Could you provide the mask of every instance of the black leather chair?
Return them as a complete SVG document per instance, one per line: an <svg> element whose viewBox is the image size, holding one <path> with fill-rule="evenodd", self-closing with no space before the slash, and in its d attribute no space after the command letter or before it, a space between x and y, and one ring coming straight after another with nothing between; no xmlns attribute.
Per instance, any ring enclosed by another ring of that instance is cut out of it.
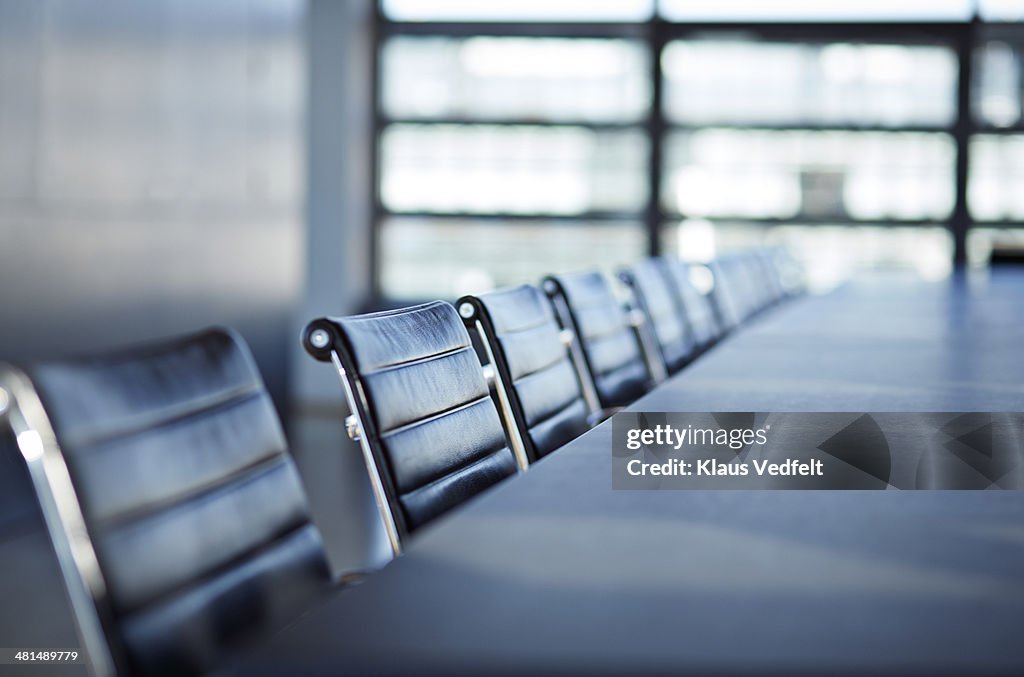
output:
<svg viewBox="0 0 1024 677"><path fill-rule="evenodd" d="M708 265L713 275L714 285L710 295L714 305L719 323L726 332L734 330L744 323L749 315L749 302L746 276L740 263L735 256L730 255L715 259Z"/></svg>
<svg viewBox="0 0 1024 677"><path fill-rule="evenodd" d="M503 409L507 408L506 426L523 446L525 454L531 464L587 430L589 407L570 353L572 333L561 331L549 301L540 290L530 284L517 287L459 299L457 307L467 327L478 331L493 369Z"/></svg>
<svg viewBox="0 0 1024 677"><path fill-rule="evenodd" d="M774 306L784 299L785 295L778 268L775 249L764 248L759 250L755 253L760 277L764 285L766 302L765 306Z"/></svg>
<svg viewBox="0 0 1024 677"><path fill-rule="evenodd" d="M517 471L517 461L508 446L502 425L468 334L452 304L438 301L403 309L341 318L323 318L312 321L305 329L303 343L309 353L318 360L336 362L355 421L353 434L361 443L391 545L397 554L402 540L437 517Z"/></svg>
<svg viewBox="0 0 1024 677"><path fill-rule="evenodd" d="M41 363L23 370L4 369L2 387L14 399L7 415L28 465L62 566L77 620L94 673L187 674L213 669L234 649L273 632L310 606L332 584L320 537L310 519L306 499L271 402L249 352L233 332L217 329L180 339L108 355Z"/></svg>
<svg viewBox="0 0 1024 677"><path fill-rule="evenodd" d="M699 350L705 350L716 342L723 335L723 330L718 320L712 301L692 285L690 277L690 266L678 258L662 257L663 268L667 274L672 288L683 308L696 346Z"/></svg>
<svg viewBox="0 0 1024 677"><path fill-rule="evenodd" d="M780 246L775 246L764 250L761 254L769 271L775 291L776 300L780 301L805 294L807 289L806 271L790 250Z"/></svg>
<svg viewBox="0 0 1024 677"><path fill-rule="evenodd" d="M696 341L687 322L681 299L675 294L670 284L670 274L663 259L651 258L637 263L619 272L621 280L630 288L636 304L644 313L658 352L656 359L660 360L668 374L674 374L683 368L696 354Z"/></svg>
<svg viewBox="0 0 1024 677"><path fill-rule="evenodd" d="M766 250L759 248L734 254L727 260L732 269L733 282L738 304L740 317L744 321L758 314L773 304L775 296L774 284L763 257Z"/></svg>
<svg viewBox="0 0 1024 677"><path fill-rule="evenodd" d="M607 278L598 271L545 277L543 284L544 292L552 299L561 324L573 331L579 342L585 369L594 385L600 405L605 410L621 407L635 400L649 390L655 378L643 357L639 338L629 314L616 297Z"/></svg>
<svg viewBox="0 0 1024 677"><path fill-rule="evenodd" d="M770 255L775 274L777 276L782 298L786 299L799 296L807 292L806 272L790 250L782 246L775 246L770 251Z"/></svg>
<svg viewBox="0 0 1024 677"><path fill-rule="evenodd" d="M743 253L739 258L739 263L745 279L747 300L747 318L758 314L772 304L772 295L771 282L767 275L760 255L762 249L755 249Z"/></svg>

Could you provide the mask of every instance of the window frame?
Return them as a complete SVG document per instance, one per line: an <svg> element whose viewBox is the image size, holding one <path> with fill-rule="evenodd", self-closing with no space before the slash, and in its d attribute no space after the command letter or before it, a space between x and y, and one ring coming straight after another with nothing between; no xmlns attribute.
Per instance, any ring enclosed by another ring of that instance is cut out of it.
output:
<svg viewBox="0 0 1024 677"><path fill-rule="evenodd" d="M664 143L670 133L708 127L668 121L664 109L664 78L661 55L670 42L694 37L750 35L753 39L779 43L820 44L836 43L941 45L952 49L957 63L955 115L949 124L933 126L833 125L806 124L782 125L713 125L717 128L784 131L901 132L931 132L949 134L955 145L954 203L949 217L943 221L887 219L883 222L850 218L828 220L830 225L855 226L946 226L953 240L953 263L955 270L967 264L967 237L972 227L1017 228L1024 225L1010 220L988 221L973 218L968 205L969 145L975 134L1023 134L1024 122L1005 128L976 122L972 109L975 52L989 37L984 30L993 27L993 33L1013 32L1020 37L1024 23L982 23L976 18L971 21L826 23L822 22L777 23L771 22L723 22L673 23L657 14L642 22L428 22L392 20L384 16L380 1L375 3L372 54L372 121L370 270L372 307L392 306L399 300L386 298L382 292L380 230L387 219L402 216L495 221L538 219L575 222L636 221L643 224L648 255L659 256L664 226L685 216L664 208L661 197L664 174ZM645 179L648 187L646 203L636 212L561 214L453 213L392 211L386 208L381 197L381 137L388 126L402 123L549 127L579 127L597 130L642 130L649 148ZM645 45L648 52L647 76L651 100L646 116L635 122L551 121L515 119L482 119L461 117L411 118L387 116L381 98L381 55L386 41L395 36L450 37L605 38L635 40ZM746 223L768 227L788 224L813 225L816 219L741 218L711 217L711 222Z"/></svg>

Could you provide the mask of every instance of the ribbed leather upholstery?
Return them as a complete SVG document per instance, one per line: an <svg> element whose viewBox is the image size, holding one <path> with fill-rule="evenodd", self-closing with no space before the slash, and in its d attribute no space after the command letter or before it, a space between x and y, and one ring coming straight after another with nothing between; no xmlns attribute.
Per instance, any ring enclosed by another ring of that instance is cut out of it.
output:
<svg viewBox="0 0 1024 677"><path fill-rule="evenodd" d="M738 263L746 284L747 318L761 311L771 302L770 293L770 282L767 278L766 272L760 260L758 250L744 252L738 259Z"/></svg>
<svg viewBox="0 0 1024 677"><path fill-rule="evenodd" d="M774 269L777 275L783 298L802 295L807 292L805 272L802 266L790 250L784 247L779 246L772 249L771 255Z"/></svg>
<svg viewBox="0 0 1024 677"><path fill-rule="evenodd" d="M373 451L400 535L406 535L518 470L469 336L452 304L439 301L403 309L341 318L323 318L310 324L332 334L332 343L349 375L354 378L365 400L359 402L366 440ZM321 352L313 355L323 360Z"/></svg>
<svg viewBox="0 0 1024 677"><path fill-rule="evenodd" d="M331 583L318 531L310 520L305 495L270 400L251 357L240 338L224 330L210 330L194 336L113 355L45 363L27 370L44 404L64 454L107 587L107 598L99 604L120 670L146 674L197 673L217 664L227 650L276 630L310 605Z"/></svg>
<svg viewBox="0 0 1024 677"><path fill-rule="evenodd" d="M749 291L746 276L739 261L733 257L724 257L712 261L709 266L714 278L714 285L711 295L718 313L719 321L726 330L733 330L744 322L749 314Z"/></svg>
<svg viewBox="0 0 1024 677"><path fill-rule="evenodd" d="M669 374L676 373L686 365L695 353L696 343L686 320L681 302L670 286L669 272L663 260L651 258L641 261L622 271L619 276L631 289L637 304L645 314L662 361Z"/></svg>
<svg viewBox="0 0 1024 677"><path fill-rule="evenodd" d="M574 331L579 341L602 407L608 409L624 406L644 394L650 386L650 377L635 332L629 324L626 311L616 298L607 278L598 271L545 277L544 290L567 308L567 316L562 318Z"/></svg>
<svg viewBox="0 0 1024 677"><path fill-rule="evenodd" d="M757 249L728 255L715 260L710 265L715 281L715 286L712 295L723 323L729 328L733 328L791 294L784 279L786 275L782 270L787 267L786 261L792 261L783 248L772 250ZM799 271L793 271L799 279Z"/></svg>
<svg viewBox="0 0 1024 677"><path fill-rule="evenodd" d="M697 346L703 349L715 342L723 333L711 301L691 284L689 266L681 260L668 257L662 258L663 268L668 275L673 290L682 304L694 340Z"/></svg>
<svg viewBox="0 0 1024 677"><path fill-rule="evenodd" d="M771 286L764 267L759 257L758 249L741 254L737 259L737 264L745 284L744 291L745 311L747 319L763 310L771 303Z"/></svg>
<svg viewBox="0 0 1024 677"><path fill-rule="evenodd" d="M762 277L765 282L765 296L767 305L772 305L782 300L785 295L785 291L782 285L778 263L778 255L776 250L772 249L759 250L755 253Z"/></svg>
<svg viewBox="0 0 1024 677"><path fill-rule="evenodd" d="M758 262L761 267L762 275L766 283L766 295L769 305L779 302L785 295L785 291L782 287L782 281L779 275L778 258L778 253L772 249L764 249L757 252Z"/></svg>
<svg viewBox="0 0 1024 677"><path fill-rule="evenodd" d="M512 412L530 461L535 461L583 433L588 427L588 410L568 349L560 340L560 328L549 301L540 290L530 284L460 299L457 305L460 310L468 303L475 313L466 320L474 325L479 320L502 381L507 388Z"/></svg>

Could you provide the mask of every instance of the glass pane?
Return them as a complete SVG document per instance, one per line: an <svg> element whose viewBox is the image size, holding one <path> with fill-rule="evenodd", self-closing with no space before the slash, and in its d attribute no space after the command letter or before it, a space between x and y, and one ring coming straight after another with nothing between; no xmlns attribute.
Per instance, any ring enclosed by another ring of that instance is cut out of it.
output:
<svg viewBox="0 0 1024 677"><path fill-rule="evenodd" d="M638 223L618 222L613 223L530 221L479 221L467 219L392 218L384 222L380 235L382 294L391 299L454 299L463 294L480 292L521 283L536 283L545 275L554 272L600 268L609 271L643 257L646 251L644 229Z"/></svg>
<svg viewBox="0 0 1024 677"><path fill-rule="evenodd" d="M974 10L973 0L850 0L719 0L660 0L660 9L663 16L672 20L699 21L920 21L961 21L970 19Z"/></svg>
<svg viewBox="0 0 1024 677"><path fill-rule="evenodd" d="M932 133L769 131L708 129L671 134L666 151L666 178L661 196L666 207L692 217L783 218L803 217L813 219L918 220L947 218L954 204L954 169L955 147L949 135Z"/></svg>
<svg viewBox="0 0 1024 677"><path fill-rule="evenodd" d="M976 51L975 84L972 94L973 115L978 122L997 127L1008 127L1022 123L1022 90L1024 90L1024 68L1022 68L1022 48L1002 40L990 40Z"/></svg>
<svg viewBox="0 0 1024 677"><path fill-rule="evenodd" d="M970 146L970 171L968 189L969 207L974 218L984 221L1015 220L1024 222L1024 135L983 135L973 137Z"/></svg>
<svg viewBox="0 0 1024 677"><path fill-rule="evenodd" d="M653 9L653 0L545 0L437 0L382 0L382 10L388 19L403 21L585 21L592 22L615 21L641 21L650 17Z"/></svg>
<svg viewBox="0 0 1024 677"><path fill-rule="evenodd" d="M689 124L848 124L890 126L947 126L955 119L957 68L955 54L948 48L936 46L870 45L837 43L826 45L767 43L737 40L694 40L669 43L663 56L666 114L672 120Z"/></svg>
<svg viewBox="0 0 1024 677"><path fill-rule="evenodd" d="M647 154L646 140L640 131L601 132L581 127L550 128L519 126L401 124L387 127L381 140L383 170L381 192L384 205L391 211L425 211L447 213L581 214L590 211L621 211L641 209L647 194L644 171Z"/></svg>
<svg viewBox="0 0 1024 677"><path fill-rule="evenodd" d="M925 227L874 226L817 225L768 227L755 224L731 223L714 224L702 219L689 219L663 228L663 251L691 261L704 262L723 252L760 246L781 244L787 247L804 267L809 287L814 291L823 291L835 286L853 274L866 269L903 269L913 271L927 279L939 279L950 274L953 244L948 229L941 225Z"/></svg>
<svg viewBox="0 0 1024 677"><path fill-rule="evenodd" d="M1024 0L977 0L979 14L982 19L988 21L1003 21L1007 22L1016 21L1024 21Z"/></svg>
<svg viewBox="0 0 1024 677"><path fill-rule="evenodd" d="M477 119L607 122L636 121L643 117L650 101L650 89L646 76L648 55L641 43L623 40L476 37L465 39L437 37L395 37L385 44L382 56L382 103L385 113L394 118L429 118L450 117Z"/></svg>
<svg viewBox="0 0 1024 677"><path fill-rule="evenodd" d="M974 266L984 266L1002 260L1010 260L1018 265L1024 258L1024 229L973 228L968 232L967 247L968 262Z"/></svg>

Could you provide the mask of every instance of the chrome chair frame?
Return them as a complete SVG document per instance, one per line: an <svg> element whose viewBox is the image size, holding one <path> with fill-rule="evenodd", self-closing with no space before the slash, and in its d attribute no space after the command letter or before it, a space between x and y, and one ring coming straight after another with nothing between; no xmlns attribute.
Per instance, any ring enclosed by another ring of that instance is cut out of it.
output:
<svg viewBox="0 0 1024 677"><path fill-rule="evenodd" d="M347 372L337 351L332 349L330 353L331 361L338 373L349 409L351 413L345 420L346 431L350 439L358 442L370 479L375 503L382 521L388 541L394 556L400 555L402 550L401 539L397 523L388 498L378 466L364 431L364 421L368 407L361 383Z"/></svg>
<svg viewBox="0 0 1024 677"><path fill-rule="evenodd" d="M618 279L629 292L632 300L626 307L630 324L634 331L641 349L649 374L655 384L661 383L668 378L668 367L657 338L653 320L642 298L642 292L637 288L636 283L631 273L627 270L622 270L617 275ZM684 326L688 332L688 326L684 321Z"/></svg>
<svg viewBox="0 0 1024 677"><path fill-rule="evenodd" d="M485 376L489 384L493 383L499 402L498 410L504 427L521 472L527 471L530 464L525 442L522 436L514 414L511 400L513 384L506 384L503 379L487 334L473 303L463 301L457 309L459 314L467 325L472 324L479 337L489 363L485 370ZM574 370L577 369L575 358L572 354L572 347L576 337L571 330L563 329L559 334L560 341L570 353L570 357ZM590 405L585 395L584 386L584 398L589 410Z"/></svg>
<svg viewBox="0 0 1024 677"><path fill-rule="evenodd" d="M26 464L50 539L53 545L71 606L76 628L90 673L98 677L116 674L117 670L102 610L106 603L107 588L68 469L65 458L37 390L24 372L10 365L0 363L0 422L5 422L14 435L18 449Z"/></svg>
<svg viewBox="0 0 1024 677"><path fill-rule="evenodd" d="M541 285L541 289L551 302L557 319L560 325L571 333L573 340L570 346L572 361L582 387L584 398L589 408L592 420L596 423L614 413L614 409L607 409L601 406L594 377L591 373L579 339L579 330L566 300L558 290L557 283L550 279L544 279ZM623 305L627 323L637 341L640 356L651 383L656 384L666 380L667 372L653 338L649 333L646 315L639 308Z"/></svg>
<svg viewBox="0 0 1024 677"><path fill-rule="evenodd" d="M333 364L341 382L344 397L350 413L345 419L345 429L347 436L358 444L369 475L374 501L393 555L397 557L401 554L403 534L376 457L365 432L370 409L368 400L358 374L350 373L344 366L341 356L333 343L333 330L314 320L304 329L302 341L307 351L317 359L328 360ZM490 387L496 383L501 407L497 407L504 431L509 442L520 473L528 467L528 462L522 441L514 429L508 429L505 424L508 402L503 397L503 389L497 370L482 368L485 379Z"/></svg>
<svg viewBox="0 0 1024 677"><path fill-rule="evenodd" d="M572 340L569 345L570 356L582 389L583 395L591 416L600 416L604 410L600 402L596 385L588 367L580 345L573 320L565 301L557 291L554 283L549 280L542 283L542 290L551 302L557 319L563 328L570 333Z"/></svg>

